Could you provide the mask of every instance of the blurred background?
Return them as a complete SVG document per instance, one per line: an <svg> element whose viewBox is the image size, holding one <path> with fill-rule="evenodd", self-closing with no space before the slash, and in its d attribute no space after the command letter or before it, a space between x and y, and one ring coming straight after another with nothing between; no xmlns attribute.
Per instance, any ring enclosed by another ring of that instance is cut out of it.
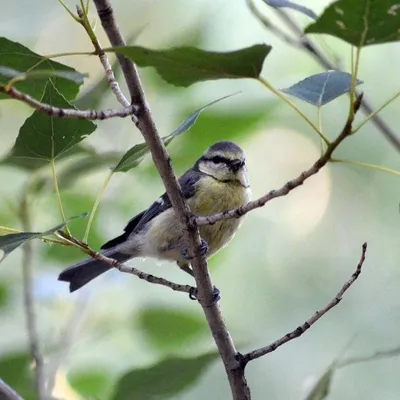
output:
<svg viewBox="0 0 400 400"><path fill-rule="evenodd" d="M221 307L231 333L241 353L269 343L294 329L330 301L353 272L359 260L363 241L369 245L364 271L342 302L300 338L249 364L246 376L255 399L303 399L314 383L336 359L367 355L400 346L399 266L399 177L363 167L333 163L292 193L248 214L233 242L209 262L213 280L222 293ZM68 399L111 398L117 380L128 371L146 369L172 356L193 358L216 350L199 306L182 294L144 282L113 270L76 293L69 294L67 285L56 280L60 271L83 257L78 251L34 242L34 291L40 338L50 375L56 371L54 397ZM280 186L310 166L320 156L319 138L290 108L253 80L228 80L199 83L183 90L164 83L151 68L141 70L144 86L160 134L171 133L187 115L208 102L237 91L242 92L206 110L191 131L175 140L169 147L176 173L183 174L210 144L221 139L235 140L246 152L254 199ZM284 88L323 70L309 55L280 41L254 18L245 1L203 0L111 1L123 34L136 44L158 49L183 45L193 45L213 51L230 51L261 42L274 47L265 62L262 75L277 88ZM93 50L84 30L54 0L39 1L13 0L0 13L0 34L41 54ZM165 191L149 156L138 167L126 173L115 174L96 215L89 242L94 249L121 232L127 221ZM21 251L14 251L0 267L0 376L18 388L23 378L12 373L28 352L22 297ZM338 369L334 376L328 399L399 399L399 358L393 357ZM362 89L376 109L398 89L400 54L397 43L364 48L358 77L364 81ZM400 170L399 155L371 123L342 144L335 156ZM93 170L75 174L59 184L68 217L89 211L109 171L105 162ZM98 129L84 142L100 153L123 152L143 139L127 118L98 122ZM1 164L0 225L21 228L15 210L32 170ZM229 399L230 392L221 361L208 363L202 374L173 399ZM45 184L31 205L34 230L45 230L61 222L48 168L41 171ZM0 103L1 157L11 150L20 127L33 110L25 105L8 99ZM344 96L323 108L324 133L332 140L341 130L348 110L348 98ZM82 97L94 87L103 73L97 57L76 56L56 60L90 74L81 91ZM133 266L181 283L193 283L172 264L135 260ZM350 69L350 46L333 37L315 38L329 54L337 54L345 71ZM398 100L382 112L382 116L396 133L399 123ZM108 91L85 104L91 108L96 100L96 108L116 107L116 100ZM329 2L310 0L303 3L319 14ZM311 105L294 100L314 122L318 112ZM82 238L86 220L71 223L72 233ZM276 14L260 1L256 5L278 25ZM305 15L291 13L302 27L310 23ZM105 48L108 44L98 21L96 32ZM157 375L150 375L150 381L157 385ZM75 2L66 0L66 4L74 10Z"/></svg>

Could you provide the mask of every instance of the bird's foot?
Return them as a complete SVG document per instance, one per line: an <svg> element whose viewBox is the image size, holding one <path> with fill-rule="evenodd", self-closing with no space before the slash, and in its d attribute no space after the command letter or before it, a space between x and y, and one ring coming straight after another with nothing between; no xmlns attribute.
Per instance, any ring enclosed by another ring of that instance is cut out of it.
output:
<svg viewBox="0 0 400 400"><path fill-rule="evenodd" d="M207 253L209 249L209 247L206 241L202 238L201 239L201 245L200 250L201 256L205 256ZM189 251L187 247L182 247L181 252L181 257L188 261L192 260L194 257L189 254Z"/></svg>
<svg viewBox="0 0 400 400"><path fill-rule="evenodd" d="M220 294L220 290L216 287L214 286L213 290L213 294L212 301L210 305L213 305L217 303L221 298ZM196 287L195 289L194 286L189 292L189 298L192 300L198 300L197 295L198 291Z"/></svg>

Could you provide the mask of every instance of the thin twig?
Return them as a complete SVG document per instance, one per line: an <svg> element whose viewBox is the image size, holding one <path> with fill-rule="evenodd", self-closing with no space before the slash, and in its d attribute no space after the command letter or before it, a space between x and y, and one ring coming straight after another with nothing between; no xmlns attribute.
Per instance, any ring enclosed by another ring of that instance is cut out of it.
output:
<svg viewBox="0 0 400 400"><path fill-rule="evenodd" d="M296 36L301 37L298 43L300 44L303 49L313 55L316 60L327 70L331 70L333 69L340 70L340 68L328 59L309 37L305 35L303 31L288 13L281 9L275 9L275 11L289 27ZM379 115L375 114L371 119L374 124L392 145L400 152L400 139ZM361 107L367 116L372 114L374 111L368 100L364 98ZM274 30L270 31L274 33Z"/></svg>
<svg viewBox="0 0 400 400"><path fill-rule="evenodd" d="M398 357L400 354L400 348L398 347L396 348L387 350L379 351L376 352L370 355L364 356L354 357L350 358L337 362L336 367L337 368L341 368L360 363L372 361L379 359L382 359L394 357Z"/></svg>
<svg viewBox="0 0 400 400"><path fill-rule="evenodd" d="M34 368L35 379L36 399L39 400L45 400L45 379L44 362L42 353L40 347L35 309L35 303L33 293L33 279L32 272L33 262L32 241L27 241L22 248L22 263L23 285L23 289L24 309L26 321L26 327L30 350L30 353L35 363ZM30 220L28 206L26 197L24 197L20 206L20 218L24 231L31 231Z"/></svg>
<svg viewBox="0 0 400 400"><path fill-rule="evenodd" d="M199 226L213 224L224 219L239 218L250 211L263 206L272 199L286 195L294 189L302 185L307 179L316 174L329 162L333 153L337 148L346 138L352 134L352 126L354 115L348 119L342 131L335 141L329 144L323 155L308 169L300 174L298 177L286 183L284 186L277 190L273 190L258 199L248 203L235 209L205 217L195 217L194 222ZM354 114L357 112L361 104L362 96L360 94L354 105Z"/></svg>
<svg viewBox="0 0 400 400"><path fill-rule="evenodd" d="M107 55L104 51L100 43L93 30L89 20L86 12L84 12L80 6L77 6L77 11L80 21L79 21L84 28L88 34L91 41L99 58L105 72L107 80L111 90L114 94L118 102L124 107L129 107L130 105L129 101L126 98L121 90L113 72L112 67L110 63Z"/></svg>
<svg viewBox="0 0 400 400"><path fill-rule="evenodd" d="M3 92L7 94L12 98L24 102L37 110L46 114L60 118L84 119L91 120L101 120L118 117L124 118L135 114L136 108L133 104L121 109L109 109L97 111L95 110L82 110L58 108L46 103L43 103L20 91L11 86L8 90L4 86L0 86L0 92Z"/></svg>
<svg viewBox="0 0 400 400"><path fill-rule="evenodd" d="M15 390L14 390L8 385L0 378L0 400L23 400L22 397L19 396Z"/></svg>
<svg viewBox="0 0 400 400"><path fill-rule="evenodd" d="M277 348L290 341L300 336L304 333L323 316L340 302L344 294L357 279L361 272L367 249L367 243L364 243L362 247L362 252L360 260L355 271L351 277L343 286L337 294L325 307L318 311L309 319L303 324L291 332L269 345L252 351L242 356L243 363L246 364L250 361L256 359L276 350Z"/></svg>
<svg viewBox="0 0 400 400"><path fill-rule="evenodd" d="M141 132L151 152L153 160L162 179L168 195L179 221L185 229L185 234L189 252L193 257L192 265L197 288L197 297L202 307L214 339L221 355L231 388L233 399L237 400L250 399L250 391L245 380L244 371L237 358L237 352L231 337L223 319L219 305L214 302L213 291L214 287L209 274L206 260L200 254L201 242L197 226L191 223L191 214L182 194L180 186L172 168L169 155L158 133L146 100L138 72L136 66L122 55L117 55L119 60L133 103L139 107L136 125ZM100 20L112 46L124 46L125 42L115 21L111 5L108 0L94 0Z"/></svg>

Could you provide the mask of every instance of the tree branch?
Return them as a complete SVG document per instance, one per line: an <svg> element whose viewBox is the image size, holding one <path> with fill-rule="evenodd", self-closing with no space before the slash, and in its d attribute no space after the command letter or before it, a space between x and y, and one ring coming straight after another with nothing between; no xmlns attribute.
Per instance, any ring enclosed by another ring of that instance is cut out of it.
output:
<svg viewBox="0 0 400 400"><path fill-rule="evenodd" d="M297 42L304 50L310 53L321 66L328 70L337 69L335 70L340 70L337 65L329 60L318 48L311 39L306 36L303 31L287 12L281 9L275 9L275 11L293 32L297 36L302 38ZM395 148L400 152L400 138L396 136L396 135L381 117L377 113L371 120L378 129ZM373 113L373 109L368 100L364 98L361 107L366 114L368 115ZM271 32L275 33L275 31L271 28Z"/></svg>
<svg viewBox="0 0 400 400"><path fill-rule="evenodd" d="M7 89L3 86L0 86L0 92L3 92L7 94L12 98L24 102L37 110L46 114L60 118L86 119L89 120L102 120L117 117L123 118L135 114L136 110L136 106L132 105L125 108L117 110L115 109L108 109L99 111L91 110L82 110L58 108L46 103L43 103L20 91L12 87Z"/></svg>
<svg viewBox="0 0 400 400"><path fill-rule="evenodd" d="M277 190L273 190L258 199L248 203L235 209L205 217L195 217L193 222L199 226L210 224L214 224L219 221L232 218L239 218L249 212L257 208L262 207L271 200L286 195L294 189L302 185L307 179L316 174L329 162L333 153L337 148L346 138L352 134L352 125L354 117L349 117L339 136L333 142L329 144L325 152L310 168L303 172L296 178L286 183L284 186ZM358 97L354 105L354 115L357 111L362 103L362 94L358 96Z"/></svg>
<svg viewBox="0 0 400 400"><path fill-rule="evenodd" d="M309 319L303 324L291 332L269 345L252 351L242 356L242 360L245 366L250 361L256 359L276 350L279 347L288 342L300 336L304 333L323 316L340 302L344 294L357 279L361 272L367 249L367 243L364 243L362 247L362 252L360 260L355 271L351 277L343 286L337 294L325 307L318 311Z"/></svg>
<svg viewBox="0 0 400 400"><path fill-rule="evenodd" d="M138 119L136 125L141 132L151 152L153 160L163 181L165 188L179 221L185 229L185 234L189 252L193 257L192 265L197 288L197 297L202 307L214 339L221 355L230 384L233 398L237 400L250 399L250 392L244 376L244 371L237 358L237 352L231 337L223 319L219 305L214 302L213 293L214 288L208 271L206 259L202 257L200 251L201 243L198 228L192 222L190 210L183 197L179 183L173 171L170 158L158 133L149 108L145 98L139 75L136 66L121 55L117 55L133 102L139 109L135 115ZM94 0L100 20L112 46L124 46L125 43L114 18L112 7L108 0Z"/></svg>
<svg viewBox="0 0 400 400"><path fill-rule="evenodd" d="M0 378L0 400L23 400L15 391Z"/></svg>
<svg viewBox="0 0 400 400"><path fill-rule="evenodd" d="M32 263L33 259L32 248L32 241L27 241L22 248L22 263L23 285L23 289L24 307L26 323L26 328L30 349L30 353L35 363L34 368L35 379L36 399L39 400L46 400L44 362L40 347L37 326L33 293ZM28 207L26 196L22 201L20 207L20 218L24 231L31 231Z"/></svg>

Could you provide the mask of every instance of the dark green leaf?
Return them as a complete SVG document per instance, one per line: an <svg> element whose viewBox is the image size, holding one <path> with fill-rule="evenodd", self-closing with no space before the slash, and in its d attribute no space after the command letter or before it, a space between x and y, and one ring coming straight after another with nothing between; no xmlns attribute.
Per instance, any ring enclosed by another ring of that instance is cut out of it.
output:
<svg viewBox="0 0 400 400"><path fill-rule="evenodd" d="M0 236L0 250L2 250L4 254L0 262L4 260L10 253L23 244L27 241L32 239L39 238L50 235L59 230L63 228L71 221L77 218L86 217L87 213L73 217L69 219L64 223L60 224L55 227L48 230L44 232L28 232L14 233Z"/></svg>
<svg viewBox="0 0 400 400"><path fill-rule="evenodd" d="M33 171L38 169L48 164L48 160L44 159L25 158L19 157L15 157L11 153L0 161L0 165L10 166L17 167L24 169L28 171ZM70 156L77 154L88 154L86 155L91 156L96 153L90 149L89 149L78 144L65 152L59 155L58 160Z"/></svg>
<svg viewBox="0 0 400 400"><path fill-rule="evenodd" d="M352 77L350 74L343 72L330 70L332 71L325 72L311 76L286 89L282 89L283 92L296 97L318 107L325 105L345 93L350 91L352 84ZM357 79L356 86L362 84L363 82Z"/></svg>
<svg viewBox="0 0 400 400"><path fill-rule="evenodd" d="M295 10L308 16L313 19L317 19L317 15L310 9L306 7L290 1L286 0L263 0L266 4L275 8L289 8Z"/></svg>
<svg viewBox="0 0 400 400"><path fill-rule="evenodd" d="M120 378L116 385L116 390L112 399L115 400L158 400L172 398L180 392L194 384L204 371L217 357L217 353L210 353L203 355L191 358L172 357L164 360L148 368L134 369Z"/></svg>
<svg viewBox="0 0 400 400"><path fill-rule="evenodd" d="M140 164L140 163L149 151L148 147L146 143L142 143L132 147L132 148L127 151L114 169L114 172L126 172ZM163 141L166 146L177 136L182 134L188 131L196 122L198 118L202 111L218 102L223 100L234 95L232 94L213 101L191 113L172 133L162 138Z"/></svg>
<svg viewBox="0 0 400 400"><path fill-rule="evenodd" d="M313 23L305 29L305 33L323 33L331 35L341 39L355 46L359 47L396 41L400 40L400 6L398 0L338 0L329 5L315 23Z"/></svg>
<svg viewBox="0 0 400 400"><path fill-rule="evenodd" d="M46 160L50 160L61 155L70 149L89 135L96 129L96 125L92 122L87 120L69 119L52 117L36 110L25 122L21 128L10 156ZM46 86L44 95L41 101L57 107L66 108L74 108L58 91L50 79Z"/></svg>
<svg viewBox="0 0 400 400"><path fill-rule="evenodd" d="M305 399L306 400L324 400L328 395L330 390L333 373L333 369L329 368L320 378L316 383L310 392Z"/></svg>
<svg viewBox="0 0 400 400"><path fill-rule="evenodd" d="M155 307L146 309L140 311L137 317L139 325L143 330L146 338L161 349L177 347L178 348L186 342L191 340L207 332L207 326L204 320L192 312L190 312L163 307Z"/></svg>
<svg viewBox="0 0 400 400"><path fill-rule="evenodd" d="M103 370L97 370L89 369L91 370L79 371L74 371L68 372L67 377L68 380L73 389L75 390L86 399L91 398L104 398L111 387L112 381L110 377L110 373Z"/></svg>
<svg viewBox="0 0 400 400"><path fill-rule="evenodd" d="M57 77L66 79L78 84L81 84L84 78L88 76L88 74L82 74L78 72L73 70L65 71L61 70L41 69L35 69L31 71L26 72L22 72L11 68L2 66L0 64L0 79L2 77L10 79L13 78L21 78L21 80L36 79L45 79Z"/></svg>
<svg viewBox="0 0 400 400"><path fill-rule="evenodd" d="M164 80L176 86L189 86L197 82L210 80L223 79L257 78L260 73L265 59L272 47L265 45L255 45L244 49L230 52L211 52L202 50L192 47L183 47L164 50L153 50L137 46L118 47L106 49L106 51L117 52L126 56L142 67L153 66Z"/></svg>
<svg viewBox="0 0 400 400"><path fill-rule="evenodd" d="M36 70L47 70L69 72L73 74L78 74L75 70L67 66L54 61L48 60L41 56L33 52L24 46L16 42L11 41L5 37L0 37L0 66L9 68L24 72L30 70L32 72ZM61 77L53 78L54 86L62 93L64 97L70 100L74 99L78 93L80 85L84 84L82 78L76 82L72 82ZM15 86L21 91L39 100L43 95L46 83L46 81L29 80L18 82ZM8 82L9 78L0 75L0 84L4 84ZM0 92L0 99L10 98L5 94ZM40 64L37 63L43 60Z"/></svg>
<svg viewBox="0 0 400 400"><path fill-rule="evenodd" d="M31 359L29 355L24 353L24 354L11 354L0 358L0 377L22 397L26 400L32 400L36 398L35 396L34 383L32 373L30 369Z"/></svg>

